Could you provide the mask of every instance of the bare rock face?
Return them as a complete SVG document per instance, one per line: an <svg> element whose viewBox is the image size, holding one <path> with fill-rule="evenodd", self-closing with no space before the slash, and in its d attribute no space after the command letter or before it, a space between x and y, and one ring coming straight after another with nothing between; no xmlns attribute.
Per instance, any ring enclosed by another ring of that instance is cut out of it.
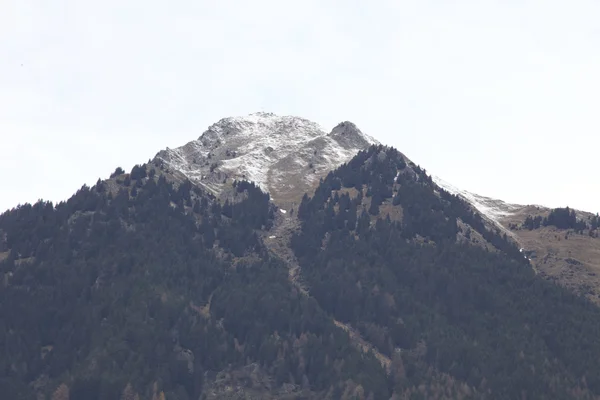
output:
<svg viewBox="0 0 600 400"><path fill-rule="evenodd" d="M168 169L217 195L234 179L242 179L253 181L270 194L275 203L281 206L288 206L299 201L303 193L312 191L322 177L338 166L348 161L360 151L378 142L371 137L362 133L352 122L341 122L328 134L317 124L302 118L290 116L280 116L270 113L255 113L247 116L225 118L214 124L196 140L176 149L166 149L156 155L155 161L162 162Z"/></svg>
<svg viewBox="0 0 600 400"><path fill-rule="evenodd" d="M363 148L375 142L372 138L368 137L360 131L354 123L348 121L344 121L337 125L328 135L342 145L348 148Z"/></svg>

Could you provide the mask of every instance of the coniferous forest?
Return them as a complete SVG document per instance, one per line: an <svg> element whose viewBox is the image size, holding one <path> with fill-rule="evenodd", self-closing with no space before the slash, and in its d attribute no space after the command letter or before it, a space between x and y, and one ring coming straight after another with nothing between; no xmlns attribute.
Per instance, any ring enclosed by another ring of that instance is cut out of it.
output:
<svg viewBox="0 0 600 400"><path fill-rule="evenodd" d="M581 234L587 229L589 236L597 236L597 231L600 226L600 216L596 215L590 216L586 222L586 220L577 218L575 210L566 207L564 208L560 208L552 209L547 217L537 216L534 217L530 215L526 218L522 225L524 227L530 230L538 229L543 226L552 226L564 230L571 229L575 232Z"/></svg>
<svg viewBox="0 0 600 400"><path fill-rule="evenodd" d="M600 340L600 312L595 306L557 286L538 278L516 247L508 242L504 234L487 231L480 217L468 209L462 200L434 186L430 178L418 166L408 170L399 153L392 149L373 147L326 177L312 198L305 196L299 210L303 230L294 238L293 246L303 268L303 274L311 291L323 309L337 318L360 328L365 337L371 337L381 351L391 356L397 353L411 361L416 349L422 348L420 361L406 367L406 379L394 383L396 392L402 392L403 386L421 381L426 367L446 373L477 390L479 395L494 398L570 398L600 394ZM470 223L502 252L490 252L475 246L456 243L457 219ZM394 221L376 209L385 199L404 209L403 221ZM366 207L360 194L352 197L350 187L371 197L371 207Z"/></svg>
<svg viewBox="0 0 600 400"><path fill-rule="evenodd" d="M378 396L388 392L386 375L374 358L360 353L350 345L348 336L334 326L313 299L300 296L288 281L286 267L268 255L255 232L272 221L273 209L268 196L248 182L236 183L236 191L245 193L244 200L226 207L186 182L176 187L152 171L151 177L124 178L125 185L114 196L101 181L93 188L83 187L69 201L54 206L46 201L18 207L0 216L3 260L0 265L3 281L0 290L0 391L6 399L35 399L38 392L51 399L65 383L71 400L114 399L131 392L142 398L200 399L205 377L229 367L257 363L274 379L273 386L292 382L300 392L342 393L350 380Z"/></svg>
<svg viewBox="0 0 600 400"><path fill-rule="evenodd" d="M600 396L600 309L564 289L537 277L519 250L501 231L492 229L463 200L435 186L424 170L410 163L395 149L374 145L324 178L314 193L305 195L296 213L302 225L290 240L308 295L290 282L286 263L269 252L262 238L275 225L276 207L254 183L234 182L231 199L223 202L187 181L174 183L155 165L137 166L128 174L118 168L109 180L81 188L72 198L56 205L42 201L17 207L0 215L0 391L2 398L68 400L149 399L189 400L219 398L374 399L484 398L488 399L593 398ZM233 393L214 398L216 383L243 374L237 384L252 387L254 398ZM365 353L336 322L350 325L390 363L386 364L371 351ZM456 240L465 223L492 245L493 250ZM563 223L560 212L546 223Z"/></svg>

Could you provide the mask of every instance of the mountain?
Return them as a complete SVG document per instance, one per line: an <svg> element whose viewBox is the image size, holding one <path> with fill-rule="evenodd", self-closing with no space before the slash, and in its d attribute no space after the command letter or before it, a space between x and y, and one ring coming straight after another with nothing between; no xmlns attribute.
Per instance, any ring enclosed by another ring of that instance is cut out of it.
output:
<svg viewBox="0 0 600 400"><path fill-rule="evenodd" d="M283 206L288 207L295 201L299 201L303 193L312 191L319 184L319 179L341 164L348 161L359 151L377 142L369 136L363 133L351 122L342 122L327 133L317 124L302 118L261 112L242 117L224 118L211 126L197 139L175 149L167 149L158 153L154 159L179 178L184 178L214 194L218 194L235 179L252 181L269 193L274 201Z"/></svg>
<svg viewBox="0 0 600 400"><path fill-rule="evenodd" d="M26 204L0 214L0 392L8 399L170 399L430 399L598 398L600 394L600 307L534 272L533 255L519 247L519 234L563 228L591 238L592 225L571 210L551 210L541 219L525 217L518 227L476 207L493 207L491 199L446 189L398 150L375 143L350 123L341 123L328 134L302 118L256 114L219 121L198 139L179 149L161 151L149 164L137 165L128 173L119 168L92 187L84 186L66 202ZM314 173L293 167L313 162Z"/></svg>
<svg viewBox="0 0 600 400"><path fill-rule="evenodd" d="M491 229L495 227L508 235L519 245L523 252L529 259L535 271L544 278L560 284L600 305L600 241L599 236L600 216L588 212L566 208L551 209L545 206L509 204L504 201L483 196L459 189L438 177L434 177L434 181L441 187L467 201L487 219ZM547 219L557 215L563 216L558 224Z"/></svg>

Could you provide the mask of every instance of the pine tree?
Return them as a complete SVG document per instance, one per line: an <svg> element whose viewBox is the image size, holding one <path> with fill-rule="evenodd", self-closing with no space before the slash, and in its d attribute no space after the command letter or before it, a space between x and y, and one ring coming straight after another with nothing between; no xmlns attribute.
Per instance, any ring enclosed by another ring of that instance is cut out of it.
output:
<svg viewBox="0 0 600 400"><path fill-rule="evenodd" d="M110 178L113 178L121 175L125 173L125 172L121 167L117 167L114 172L110 175Z"/></svg>

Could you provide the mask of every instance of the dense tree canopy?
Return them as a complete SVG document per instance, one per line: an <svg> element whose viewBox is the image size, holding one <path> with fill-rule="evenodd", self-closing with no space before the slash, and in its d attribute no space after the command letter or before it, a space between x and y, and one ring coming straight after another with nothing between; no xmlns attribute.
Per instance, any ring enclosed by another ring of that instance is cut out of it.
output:
<svg viewBox="0 0 600 400"><path fill-rule="evenodd" d="M409 354L423 345L425 366L408 364L408 382L420 381L428 367L443 372L495 398L566 398L600 393L600 342L596 339L600 329L600 311L595 306L557 286L538 278L515 246L499 233L487 230L480 218L461 200L434 186L428 176L417 167L408 167L399 162L401 155L392 149L373 147L329 175L321 184L312 198L305 197L298 213L303 222L302 231L293 239L293 247L302 266L304 277L312 293L322 307L337 318L356 326L386 354ZM457 218L470 224L500 251L492 252L456 241ZM386 199L404 210L402 221L392 220L387 216L362 209L361 191L380 202ZM345 186L359 189L359 194L351 199ZM358 210L358 219L348 210Z"/></svg>
<svg viewBox="0 0 600 400"><path fill-rule="evenodd" d="M538 216L532 217L530 214L523 223L523 227L532 230L541 228L543 226L552 226L559 229L566 230L571 229L578 233L583 234L586 229L590 236L595 236L597 231L600 226L600 217L596 215L589 217L587 220L578 218L575 210L566 207L564 208L556 208L551 210L547 217Z"/></svg>
<svg viewBox="0 0 600 400"><path fill-rule="evenodd" d="M300 295L288 282L286 268L276 259L269 256L255 232L272 222L273 209L268 196L251 183L237 182L236 191L245 195L228 209L186 182L174 187L161 176L152 180L137 167L130 186L112 194L97 187L84 187L68 201L55 206L45 201L19 207L0 215L1 249L6 257L0 264L0 316L0 391L5 399L32 399L40 392L48 397L64 383L70 390L70 400L118 399L126 388L150 400L155 382L168 399L198 399L202 392L205 373L256 362L275 379L275 384L292 383L307 386L310 394L344 390L350 380L378 398L388 396L387 376L377 361L352 347L346 334L336 327L314 300Z"/></svg>
<svg viewBox="0 0 600 400"><path fill-rule="evenodd" d="M258 397L318 399L464 398L590 398L600 395L600 310L581 298L537 277L517 247L500 231L490 228L470 205L433 184L426 171L406 160L397 150L374 145L323 179L313 195L305 195L297 211L302 226L292 238L292 248L301 268L301 278L309 290L308 296L290 282L286 264L268 251L262 239L273 226L275 216L270 197L251 182L235 182L223 203L187 181L172 184L161 171L137 164L128 175L119 167L109 180L81 188L72 198L55 206L48 202L22 205L0 216L0 394L8 399L144 399L195 400L206 396L209 385L253 365L268 377L260 381L255 373L241 376L251 386L261 386ZM484 239L494 251L456 240L465 224ZM545 222L555 224L572 223L572 212L555 211ZM371 344L379 353L360 351L356 343ZM351 338L340 326L355 328ZM588 222L598 225L598 217Z"/></svg>

